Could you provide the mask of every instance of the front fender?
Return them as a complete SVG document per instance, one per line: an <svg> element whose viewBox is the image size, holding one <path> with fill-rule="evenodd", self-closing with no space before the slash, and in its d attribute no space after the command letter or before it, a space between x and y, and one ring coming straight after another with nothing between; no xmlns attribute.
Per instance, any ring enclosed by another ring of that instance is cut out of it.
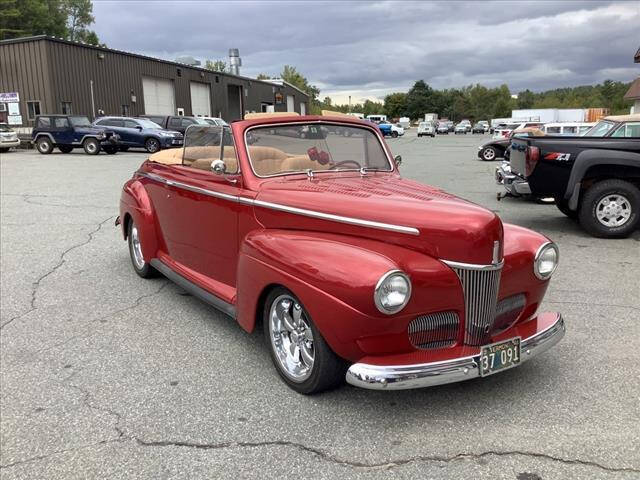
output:
<svg viewBox="0 0 640 480"><path fill-rule="evenodd" d="M120 202L120 215L124 238L126 239L129 220L133 220L137 226L140 238L143 256L146 262L158 256L159 244L160 237L157 231L157 224L155 214L151 200L143 184L135 178L130 180L124 185Z"/></svg>
<svg viewBox="0 0 640 480"><path fill-rule="evenodd" d="M260 296L270 285L281 285L292 291L302 302L325 339L338 355L354 361L370 351L408 351L412 349L406 334L407 324L418 315L455 306L462 310L464 304L457 277L450 269L437 260L415 251L373 240L324 233L277 230L262 230L248 234L241 246L237 278L237 320L245 330L252 331L259 311ZM392 269L404 270L411 279L413 292L408 305L398 314L387 316L376 309L373 298L375 286L382 275Z"/></svg>

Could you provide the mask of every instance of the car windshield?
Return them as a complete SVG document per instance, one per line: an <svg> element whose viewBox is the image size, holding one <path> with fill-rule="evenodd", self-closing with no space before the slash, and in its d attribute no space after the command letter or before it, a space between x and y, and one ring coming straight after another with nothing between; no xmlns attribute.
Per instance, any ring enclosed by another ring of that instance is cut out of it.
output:
<svg viewBox="0 0 640 480"><path fill-rule="evenodd" d="M385 171L392 171L393 169L385 150L378 136L371 129L343 124L319 123L304 124L304 123L292 125L270 125L249 130L246 136L249 159L256 175L262 177L307 172L337 171L366 169Z"/></svg>
<svg viewBox="0 0 640 480"><path fill-rule="evenodd" d="M91 126L91 122L89 121L88 117L84 116L70 116L69 120L72 126L77 127L87 127Z"/></svg>
<svg viewBox="0 0 640 480"><path fill-rule="evenodd" d="M212 125L209 122L204 119L200 118L194 118L197 124L204 125Z"/></svg>
<svg viewBox="0 0 640 480"><path fill-rule="evenodd" d="M158 129L162 128L161 126L154 122L150 120L146 119L136 119L137 123L144 128L149 129Z"/></svg>
<svg viewBox="0 0 640 480"><path fill-rule="evenodd" d="M607 121L601 121L596 124L593 128L585 133L584 136L597 137L602 137L614 127L614 123Z"/></svg>

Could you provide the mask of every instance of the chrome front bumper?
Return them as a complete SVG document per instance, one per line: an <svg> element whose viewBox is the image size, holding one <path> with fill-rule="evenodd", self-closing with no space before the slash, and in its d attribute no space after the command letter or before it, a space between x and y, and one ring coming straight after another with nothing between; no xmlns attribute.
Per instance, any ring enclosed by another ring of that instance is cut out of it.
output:
<svg viewBox="0 0 640 480"><path fill-rule="evenodd" d="M479 369L479 353L478 355L438 362L409 365L383 366L360 363L353 364L348 370L346 376L346 381L352 385L368 389L387 390L397 390L419 388L457 382L472 379L480 376ZM521 341L521 363L541 354L555 345L562 339L565 333L565 324L561 315L557 313L557 320L547 328Z"/></svg>
<svg viewBox="0 0 640 480"><path fill-rule="evenodd" d="M496 167L495 174L495 180L498 185L503 185L508 194L514 196L531 195L531 190L527 181L519 175L512 172L509 162L502 162L502 164Z"/></svg>

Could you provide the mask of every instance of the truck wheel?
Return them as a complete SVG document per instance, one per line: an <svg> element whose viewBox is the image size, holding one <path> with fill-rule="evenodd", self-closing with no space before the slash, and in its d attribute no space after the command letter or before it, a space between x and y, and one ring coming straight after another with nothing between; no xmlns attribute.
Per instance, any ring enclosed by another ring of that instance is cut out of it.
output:
<svg viewBox="0 0 640 480"><path fill-rule="evenodd" d="M398 136L398 132L394 131L392 133L391 131L391 135L393 138L397 138Z"/></svg>
<svg viewBox="0 0 640 480"><path fill-rule="evenodd" d="M96 139L94 138L87 138L83 143L83 148L86 154L92 155L96 155L99 153L100 149L100 145Z"/></svg>
<svg viewBox="0 0 640 480"><path fill-rule="evenodd" d="M578 218L578 211L576 211L569 209L567 200L562 199L564 200L557 200L555 204L559 211L561 212L568 217L574 220Z"/></svg>
<svg viewBox="0 0 640 480"><path fill-rule="evenodd" d="M140 239L138 230L133 220L130 220L127 229L127 240L132 264L135 272L142 278L152 278L158 276L158 272L148 263L144 260L142 252Z"/></svg>
<svg viewBox="0 0 640 480"><path fill-rule="evenodd" d="M145 147L148 153L155 153L159 151L160 149L160 143L156 138L150 137L145 142Z"/></svg>
<svg viewBox="0 0 640 480"><path fill-rule="evenodd" d="M591 235L603 238L617 238L626 237L634 231L640 218L640 191L634 184L618 179L611 179L597 182L585 192L579 212L580 225Z"/></svg>
<svg viewBox="0 0 640 480"><path fill-rule="evenodd" d="M498 154L497 150L493 147L489 146L482 149L481 156L484 161L492 161L496 159L498 155Z"/></svg>
<svg viewBox="0 0 640 480"><path fill-rule="evenodd" d="M53 145L51 141L48 137L42 136L37 139L36 143L36 147L38 151L42 154L49 154L51 153L53 149Z"/></svg>
<svg viewBox="0 0 640 480"><path fill-rule="evenodd" d="M315 326L304 307L294 294L281 286L271 291L266 300L263 315L263 329L272 360L279 374L289 387L301 394L312 394L336 387L343 383L346 371L346 363L333 352Z"/></svg>
<svg viewBox="0 0 640 480"><path fill-rule="evenodd" d="M57 147L61 152L66 154L72 152L73 148L73 146L69 145L61 145Z"/></svg>

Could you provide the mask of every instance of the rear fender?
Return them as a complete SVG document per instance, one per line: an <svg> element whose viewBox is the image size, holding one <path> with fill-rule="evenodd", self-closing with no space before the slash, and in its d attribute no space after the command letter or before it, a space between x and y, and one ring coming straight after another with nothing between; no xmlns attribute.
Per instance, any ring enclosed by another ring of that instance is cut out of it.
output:
<svg viewBox="0 0 640 480"><path fill-rule="evenodd" d="M569 209L576 210L578 206L582 182L590 168L600 166L611 165L627 167L638 169L640 165L640 154L626 151L606 150L599 150L591 149L580 152L575 161L569 178L564 197L565 199L569 200Z"/></svg>
<svg viewBox="0 0 640 480"><path fill-rule="evenodd" d="M152 259L158 256L159 244L160 235L159 237L156 227L157 224L152 203L150 198L142 183L139 180L131 179L124 185L121 197L120 206L120 217L122 220L123 237L127 239L128 226L130 221L133 220L137 226L141 243L144 260L148 263Z"/></svg>

